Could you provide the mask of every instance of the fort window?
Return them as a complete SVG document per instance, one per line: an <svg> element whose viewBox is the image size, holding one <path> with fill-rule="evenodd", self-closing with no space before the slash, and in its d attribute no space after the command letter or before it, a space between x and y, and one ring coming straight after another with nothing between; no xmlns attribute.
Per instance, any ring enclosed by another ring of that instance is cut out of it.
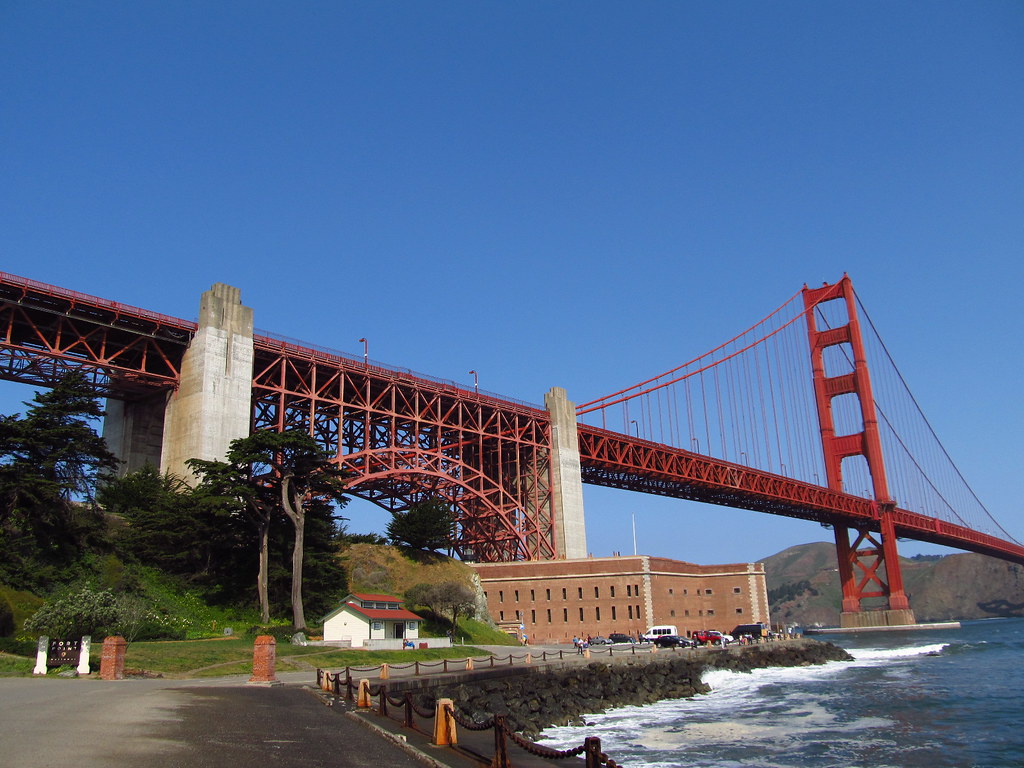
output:
<svg viewBox="0 0 1024 768"><path fill-rule="evenodd" d="M531 602L535 601L535 590L531 589L530 592L530 598Z"/></svg>
<svg viewBox="0 0 1024 768"><path fill-rule="evenodd" d="M501 589L499 592L499 602L503 602L504 597L503 596L503 592Z"/></svg>
<svg viewBox="0 0 1024 768"><path fill-rule="evenodd" d="M562 599L565 600L567 599L567 592L566 588L563 588L562 591Z"/></svg>
<svg viewBox="0 0 1024 768"><path fill-rule="evenodd" d="M520 598L519 594L519 590L515 590L514 593L515 597L515 601L518 602Z"/></svg>
<svg viewBox="0 0 1024 768"><path fill-rule="evenodd" d="M632 589L631 585L627 585L627 594L626 592L627 597L633 596L632 595Z"/></svg>
<svg viewBox="0 0 1024 768"><path fill-rule="evenodd" d="M583 589L584 588L580 587L578 589L578 598L581 599L583 598Z"/></svg>
<svg viewBox="0 0 1024 768"><path fill-rule="evenodd" d="M633 616L632 606L628 606L628 618L632 620Z"/></svg>
<svg viewBox="0 0 1024 768"><path fill-rule="evenodd" d="M567 608L563 608L563 621L567 623L568 621L568 610Z"/></svg>
<svg viewBox="0 0 1024 768"><path fill-rule="evenodd" d="M546 589L546 598L549 602L551 599L551 591L550 589Z"/></svg>
<svg viewBox="0 0 1024 768"><path fill-rule="evenodd" d="M600 621L600 607L596 607L595 610L595 619L596 621Z"/></svg>
<svg viewBox="0 0 1024 768"><path fill-rule="evenodd" d="M675 617L676 613L674 609L670 611L670 615L673 617Z"/></svg>
<svg viewBox="0 0 1024 768"><path fill-rule="evenodd" d="M736 614L742 614L743 612L743 608L735 608Z"/></svg>
<svg viewBox="0 0 1024 768"><path fill-rule="evenodd" d="M616 620L616 607L612 605L611 610L611 617L613 621Z"/></svg>
<svg viewBox="0 0 1024 768"><path fill-rule="evenodd" d="M552 614L551 609L547 609L547 622L550 624L552 621Z"/></svg>
<svg viewBox="0 0 1024 768"><path fill-rule="evenodd" d="M599 598L599 587L595 585L594 590L595 595L594 593L595 598Z"/></svg>
<svg viewBox="0 0 1024 768"><path fill-rule="evenodd" d="M581 606L579 609L579 618L580 622L584 622L584 610Z"/></svg>
<svg viewBox="0 0 1024 768"><path fill-rule="evenodd" d="M709 609L707 612L707 613L708 616L712 616L716 614L715 613L713 609Z"/></svg>
<svg viewBox="0 0 1024 768"><path fill-rule="evenodd" d="M615 588L614 586L610 586L610 597L614 598L615 596Z"/></svg>
<svg viewBox="0 0 1024 768"><path fill-rule="evenodd" d="M499 611L499 619L500 621L504 621L504 611Z"/></svg>
<svg viewBox="0 0 1024 768"><path fill-rule="evenodd" d="M733 593L736 594L740 594L741 592L741 588L739 587L734 587L733 589Z"/></svg>
<svg viewBox="0 0 1024 768"><path fill-rule="evenodd" d="M535 610L531 610L531 622L532 624L536 624L536 612Z"/></svg>

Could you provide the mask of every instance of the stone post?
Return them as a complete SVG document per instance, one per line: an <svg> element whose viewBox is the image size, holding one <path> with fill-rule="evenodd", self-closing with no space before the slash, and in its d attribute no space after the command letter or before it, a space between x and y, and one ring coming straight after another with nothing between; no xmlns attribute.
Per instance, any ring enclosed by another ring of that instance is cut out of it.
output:
<svg viewBox="0 0 1024 768"><path fill-rule="evenodd" d="M127 642L122 636L109 636L104 640L101 659L100 677L104 680L121 680L124 676L125 659Z"/></svg>
<svg viewBox="0 0 1024 768"><path fill-rule="evenodd" d="M436 701L434 723L435 727L434 732L433 744L439 746L457 745L457 735L456 724L452 716L453 700L448 698L443 698Z"/></svg>
<svg viewBox="0 0 1024 768"><path fill-rule="evenodd" d="M36 664L33 670L33 675L47 675L47 661L49 641L48 636L40 636L37 645L37 651Z"/></svg>
<svg viewBox="0 0 1024 768"><path fill-rule="evenodd" d="M263 635L256 638L254 646L253 673L248 682L252 684L278 684L276 677L276 639L272 636Z"/></svg>
<svg viewBox="0 0 1024 768"><path fill-rule="evenodd" d="M91 646L91 636L87 635L82 637L80 648L80 654L79 663L77 667L77 672L81 675L90 673L90 662L89 662Z"/></svg>

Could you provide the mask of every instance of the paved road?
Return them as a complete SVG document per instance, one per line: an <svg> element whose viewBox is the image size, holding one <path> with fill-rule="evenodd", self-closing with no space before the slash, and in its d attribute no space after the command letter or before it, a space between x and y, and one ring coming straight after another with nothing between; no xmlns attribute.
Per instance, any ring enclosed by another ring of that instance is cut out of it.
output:
<svg viewBox="0 0 1024 768"><path fill-rule="evenodd" d="M289 768L410 766L422 764L398 745L327 706L310 689L308 673L282 675L285 686L249 686L242 677L198 681L130 680L111 682L89 679L0 678L0 765L30 768L214 768L250 768L254 763Z"/></svg>

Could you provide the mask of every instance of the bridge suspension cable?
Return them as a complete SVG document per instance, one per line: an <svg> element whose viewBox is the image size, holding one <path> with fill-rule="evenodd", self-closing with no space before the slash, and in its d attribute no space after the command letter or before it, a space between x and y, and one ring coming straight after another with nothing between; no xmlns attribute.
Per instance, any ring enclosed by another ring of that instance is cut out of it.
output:
<svg viewBox="0 0 1024 768"><path fill-rule="evenodd" d="M814 312L817 326L822 329L838 328L847 322L845 304L826 295L807 308L797 293L769 315L720 346L670 370L613 393L577 406L577 416L588 425L818 485L827 486L808 341L807 312ZM857 297L858 307L868 322L865 343L891 496L898 507L1013 541L976 496L937 437ZM856 394L834 396L831 406L837 435L854 435L865 429ZM843 491L873 499L871 474L863 456L850 456L842 462ZM829 377L852 373L854 364L849 344L837 344L824 349L824 361Z"/></svg>

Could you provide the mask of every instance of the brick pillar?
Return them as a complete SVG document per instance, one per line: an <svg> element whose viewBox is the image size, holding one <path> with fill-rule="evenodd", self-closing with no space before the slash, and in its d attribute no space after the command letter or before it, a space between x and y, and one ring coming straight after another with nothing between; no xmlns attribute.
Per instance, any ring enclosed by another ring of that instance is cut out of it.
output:
<svg viewBox="0 0 1024 768"><path fill-rule="evenodd" d="M127 642L122 636L109 636L104 640L101 659L100 677L104 680L121 680L124 676L125 659Z"/></svg>
<svg viewBox="0 0 1024 768"><path fill-rule="evenodd" d="M260 684L270 684L277 683L276 674L276 641L273 636L259 636L255 639L253 662L253 674L248 683Z"/></svg>

